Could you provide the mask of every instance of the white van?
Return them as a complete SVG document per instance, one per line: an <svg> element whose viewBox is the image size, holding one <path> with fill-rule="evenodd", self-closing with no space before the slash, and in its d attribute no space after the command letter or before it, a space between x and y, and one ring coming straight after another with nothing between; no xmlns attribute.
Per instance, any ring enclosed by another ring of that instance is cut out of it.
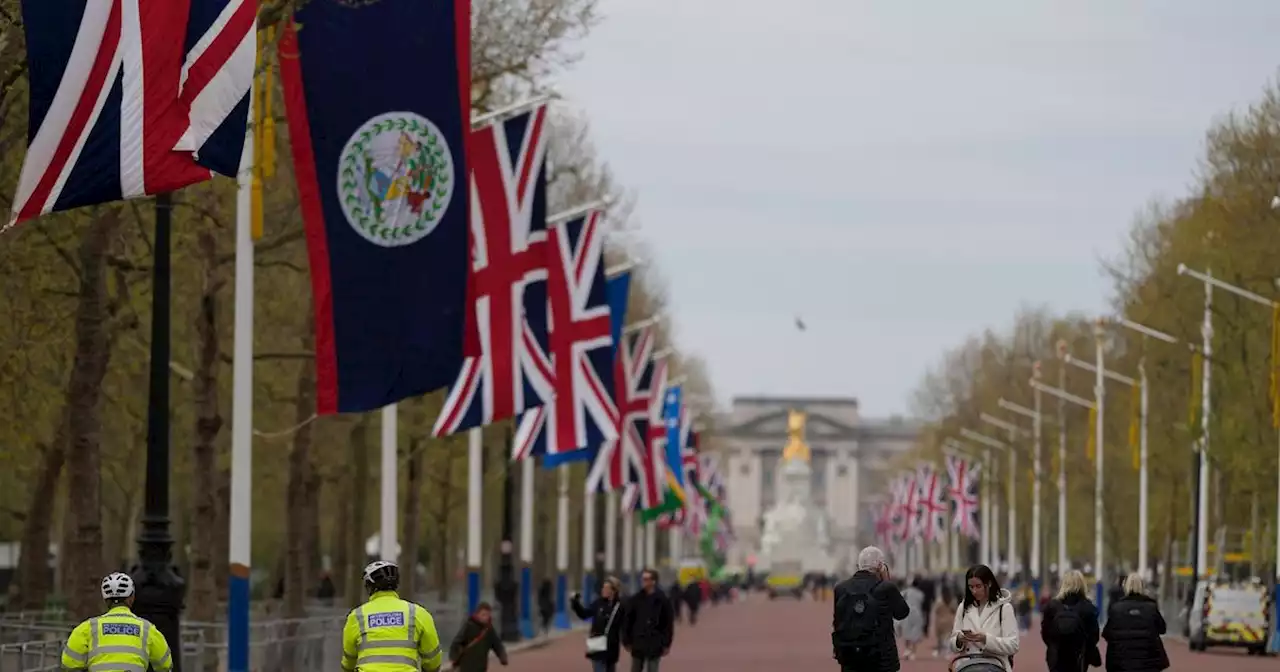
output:
<svg viewBox="0 0 1280 672"><path fill-rule="evenodd" d="M1193 604L1189 614L1190 648L1202 652L1210 646L1228 646L1246 648L1252 656L1265 654L1271 630L1271 594L1267 588L1259 583L1233 583L1202 581L1197 585Z"/></svg>

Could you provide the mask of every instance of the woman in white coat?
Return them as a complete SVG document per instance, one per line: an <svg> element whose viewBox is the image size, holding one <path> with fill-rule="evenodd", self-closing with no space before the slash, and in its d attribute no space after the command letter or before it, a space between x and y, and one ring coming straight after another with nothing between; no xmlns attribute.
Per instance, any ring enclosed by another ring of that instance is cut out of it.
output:
<svg viewBox="0 0 1280 672"><path fill-rule="evenodd" d="M951 663L951 672L1012 672L1014 656L1019 650L1019 626L1009 591L1001 589L992 571L986 565L975 565L966 572L965 597L956 616L949 644L956 654Z"/></svg>

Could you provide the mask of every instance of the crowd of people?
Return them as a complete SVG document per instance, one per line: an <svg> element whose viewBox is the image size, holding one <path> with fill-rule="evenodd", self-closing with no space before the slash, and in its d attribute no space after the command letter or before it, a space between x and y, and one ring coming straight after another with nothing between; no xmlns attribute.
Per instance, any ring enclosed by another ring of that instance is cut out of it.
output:
<svg viewBox="0 0 1280 672"><path fill-rule="evenodd" d="M884 554L878 547L868 547L859 552L857 572L834 587L833 654L844 672L898 672L902 661L917 657L921 643L931 640L933 657L950 657L949 672L1012 672L1022 636L1030 633L1037 595L1025 584L1012 590L1003 588L994 572L984 564L969 567L960 586L944 578L914 577L911 581L894 580ZM1170 666L1161 637L1167 628L1156 601L1148 595L1140 574L1130 574L1112 597L1103 628L1097 606L1090 600L1087 580L1079 571L1067 571L1060 578L1056 593L1042 599L1039 634L1046 646L1044 668L1050 672L1083 672L1091 667L1103 667L1109 672L1158 672ZM1105 661L1098 644L1107 642ZM1030 669L1025 662L1018 669Z"/></svg>

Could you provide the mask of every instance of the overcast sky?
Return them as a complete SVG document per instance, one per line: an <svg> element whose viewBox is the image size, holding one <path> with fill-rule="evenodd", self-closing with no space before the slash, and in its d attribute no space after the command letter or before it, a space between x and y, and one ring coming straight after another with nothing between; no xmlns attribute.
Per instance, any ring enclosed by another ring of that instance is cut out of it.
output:
<svg viewBox="0 0 1280 672"><path fill-rule="evenodd" d="M1061 310L1102 311L1111 289L1099 272L1099 260L1118 251L1135 213L1152 198L1179 196L1190 184L1207 127L1217 116L1255 100L1280 67L1280 0L600 0L605 19L583 46L584 58L563 80L562 91L589 116L600 152L639 199L638 219L670 288L679 345L707 358L718 395L789 394L857 396L866 415L902 414L924 372L946 350L987 327L1005 328L1020 305L1041 304ZM802 315L809 331L797 333L794 316Z"/></svg>

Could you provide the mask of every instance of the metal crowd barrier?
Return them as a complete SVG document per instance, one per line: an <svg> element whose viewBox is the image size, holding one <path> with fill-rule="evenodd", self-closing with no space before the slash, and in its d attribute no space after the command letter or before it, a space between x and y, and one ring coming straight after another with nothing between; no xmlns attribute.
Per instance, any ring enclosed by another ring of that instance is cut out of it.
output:
<svg viewBox="0 0 1280 672"><path fill-rule="evenodd" d="M297 619L270 617L273 607L256 608L250 624L250 669L256 672L340 672L341 634L348 610L322 605L308 605L308 617ZM74 625L62 610L0 614L0 672L60 672L61 653L65 639ZM207 623L184 621L181 628L181 641L184 670L192 672L225 672L227 664L226 622ZM448 643L467 617L464 606L451 602L439 605L424 604L432 614L441 640Z"/></svg>

